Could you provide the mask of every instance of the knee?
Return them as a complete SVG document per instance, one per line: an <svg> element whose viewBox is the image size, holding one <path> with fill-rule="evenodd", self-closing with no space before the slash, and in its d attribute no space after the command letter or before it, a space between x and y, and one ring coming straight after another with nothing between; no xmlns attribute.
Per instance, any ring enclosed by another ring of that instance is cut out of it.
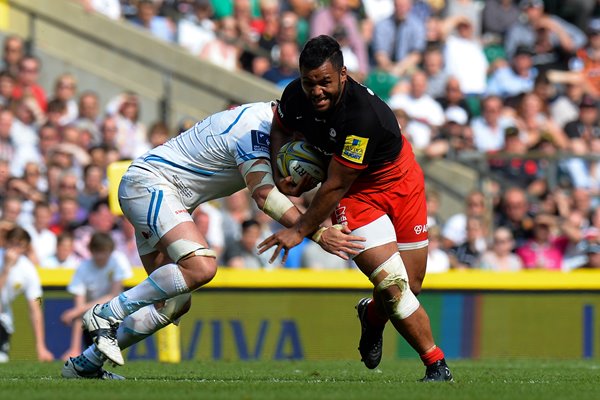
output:
<svg viewBox="0 0 600 400"><path fill-rule="evenodd" d="M410 284L409 282L410 289L415 296L417 296L421 293L422 285L422 281L418 281L416 280L414 281L410 281Z"/></svg>
<svg viewBox="0 0 600 400"><path fill-rule="evenodd" d="M188 312L191 307L191 294L187 293L185 294L179 295L164 301L162 305L156 305L157 311L171 322L174 322Z"/></svg>
<svg viewBox="0 0 600 400"><path fill-rule="evenodd" d="M394 254L374 271L370 277L375 286L375 290L380 293L383 301L386 312L390 318L403 320L407 318L415 312L419 307L419 303L411 289L405 267L398 253Z"/></svg>
<svg viewBox="0 0 600 400"><path fill-rule="evenodd" d="M216 259L207 257L195 256L179 262L180 267L186 270L188 276L192 282L188 282L189 289L194 290L210 282L216 274L217 270L217 264Z"/></svg>

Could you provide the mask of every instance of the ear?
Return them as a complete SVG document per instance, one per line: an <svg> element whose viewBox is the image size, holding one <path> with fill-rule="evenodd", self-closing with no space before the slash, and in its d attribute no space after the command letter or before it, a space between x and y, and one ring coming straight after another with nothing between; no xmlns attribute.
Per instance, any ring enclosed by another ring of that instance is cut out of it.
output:
<svg viewBox="0 0 600 400"><path fill-rule="evenodd" d="M347 79L347 70L346 66L344 66L341 68L340 75L340 79L343 84Z"/></svg>

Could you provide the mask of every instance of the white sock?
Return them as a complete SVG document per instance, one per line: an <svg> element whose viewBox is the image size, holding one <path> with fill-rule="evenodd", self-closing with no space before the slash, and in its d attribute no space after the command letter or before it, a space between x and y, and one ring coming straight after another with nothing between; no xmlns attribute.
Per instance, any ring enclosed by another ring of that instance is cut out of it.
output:
<svg viewBox="0 0 600 400"><path fill-rule="evenodd" d="M126 317L120 325L117 331L117 338L120 349L125 349L151 335L162 328L170 324L171 322L166 316L158 312L154 306L155 305L149 305L138 310L132 314Z"/></svg>
<svg viewBox="0 0 600 400"><path fill-rule="evenodd" d="M177 264L168 264L159 268L150 274L144 281L114 298L107 303L101 308L100 313L103 317L107 317L111 316L121 320L144 307L155 303L190 291L187 285L179 267Z"/></svg>

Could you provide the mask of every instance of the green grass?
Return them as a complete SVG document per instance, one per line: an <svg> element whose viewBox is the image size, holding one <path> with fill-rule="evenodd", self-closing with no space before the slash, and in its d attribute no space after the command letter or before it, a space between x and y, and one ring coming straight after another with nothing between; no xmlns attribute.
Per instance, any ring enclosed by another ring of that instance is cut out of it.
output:
<svg viewBox="0 0 600 400"><path fill-rule="evenodd" d="M511 400L532 399L600 399L600 361L514 360L488 360L484 361L454 361L450 363L455 379L455 383L419 383L415 381L423 375L424 369L417 361L384 361L376 371L366 370L359 361L281 362L183 362L175 365L150 362L131 362L115 370L129 379L124 381L65 380L59 377L61 364L57 362L49 364L21 361L0 364L0 398L21 400L36 399L83 399L87 400L140 399L275 399L279 400L298 399L371 399L375 400L394 399L437 399L441 400L460 399L507 399Z"/></svg>

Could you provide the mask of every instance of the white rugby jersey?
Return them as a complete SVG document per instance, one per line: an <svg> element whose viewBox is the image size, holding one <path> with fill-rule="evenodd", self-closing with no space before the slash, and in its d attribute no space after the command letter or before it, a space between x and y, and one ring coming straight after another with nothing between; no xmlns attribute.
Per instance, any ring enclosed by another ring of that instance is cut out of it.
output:
<svg viewBox="0 0 600 400"><path fill-rule="evenodd" d="M272 102L263 102L242 105L235 108L214 114L199 122L191 128L160 146L156 147L134 161L131 165L145 169L165 178L179 194L185 206L191 211L199 204L210 200L227 196L246 187L244 180L238 169L239 165L246 161L259 158L269 159L269 134L273 117Z"/></svg>

